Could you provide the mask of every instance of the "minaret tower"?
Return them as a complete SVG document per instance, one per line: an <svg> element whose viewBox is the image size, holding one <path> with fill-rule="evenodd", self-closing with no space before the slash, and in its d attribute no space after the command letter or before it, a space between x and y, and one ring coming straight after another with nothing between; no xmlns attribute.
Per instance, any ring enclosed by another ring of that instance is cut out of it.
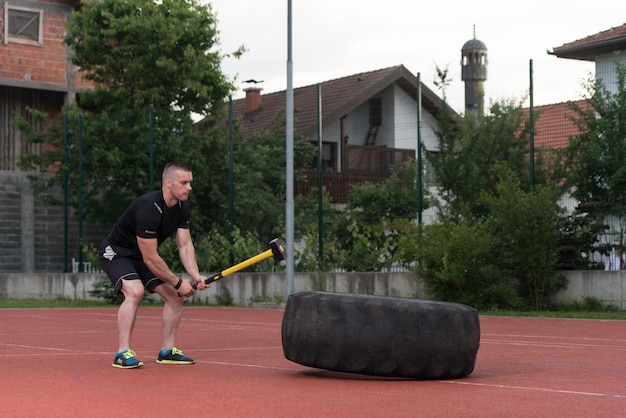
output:
<svg viewBox="0 0 626 418"><path fill-rule="evenodd" d="M484 43L476 38L475 25L474 28L474 37L463 45L462 50L462 79L465 83L465 106L466 112L474 112L479 120L481 119L484 111L484 90L483 83L487 78L487 49Z"/></svg>

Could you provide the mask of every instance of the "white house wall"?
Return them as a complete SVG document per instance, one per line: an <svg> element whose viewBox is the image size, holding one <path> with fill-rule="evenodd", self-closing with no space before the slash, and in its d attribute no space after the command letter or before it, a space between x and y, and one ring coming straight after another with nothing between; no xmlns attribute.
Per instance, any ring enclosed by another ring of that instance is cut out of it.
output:
<svg viewBox="0 0 626 418"><path fill-rule="evenodd" d="M330 142L339 143L340 141L341 130L340 125L340 121L336 121L322 130L322 138L323 142Z"/></svg>
<svg viewBox="0 0 626 418"><path fill-rule="evenodd" d="M417 108L415 100L401 88L397 84L394 88L394 101L396 110L395 119L395 148L417 150Z"/></svg>
<svg viewBox="0 0 626 418"><path fill-rule="evenodd" d="M336 120L330 125L322 129L322 141L325 143L337 143L337 156L336 167L339 172L342 170L341 163L342 160L340 143L341 139L341 130L340 121ZM317 135L310 139L313 141L317 141Z"/></svg>
<svg viewBox="0 0 626 418"><path fill-rule="evenodd" d="M369 108L367 102L360 105L348 114L344 121L344 132L348 137L348 143L352 145L364 145L366 136L369 129Z"/></svg>
<svg viewBox="0 0 626 418"><path fill-rule="evenodd" d="M395 127L395 143L394 148L407 149L417 149L417 131L416 127L417 121L416 101L402 89L396 85L394 97L396 110L395 115L396 120ZM421 140L428 151L436 151L438 148L438 140L433 127L437 125L438 123L434 116L422 108L421 119Z"/></svg>
<svg viewBox="0 0 626 418"><path fill-rule="evenodd" d="M382 123L378 133L375 145L380 146L384 146L390 148L403 148L398 145L396 134L397 132L397 122L398 112L402 112L402 109L398 109L395 100L397 87L395 84L383 90L377 97L381 97L382 101Z"/></svg>
<svg viewBox="0 0 626 418"><path fill-rule="evenodd" d="M417 150L417 131L416 127L417 117L415 100L401 88L393 84L374 97L382 98L382 123L378 133L375 145L401 149ZM346 116L344 124L345 132L349 138L348 143L352 145L365 145L365 141L369 128L369 102L365 101ZM422 109L422 130L421 134L423 143L428 150L436 151L438 147L438 140L433 128L438 123L434 116Z"/></svg>
<svg viewBox="0 0 626 418"><path fill-rule="evenodd" d="M624 65L626 65L626 57L624 53L619 54L621 55L609 54L598 57L596 57L595 65L596 79L602 82L609 91L614 94L617 92L617 84L616 59Z"/></svg>
<svg viewBox="0 0 626 418"><path fill-rule="evenodd" d="M401 88L395 84L385 89L374 97L380 97L382 101L382 123L377 135L375 145L391 148L417 150L417 117L415 100ZM348 135L348 143L352 145L364 145L369 129L369 101L366 100L347 115L343 121L344 129L344 135ZM421 132L422 142L428 151L438 151L438 140L434 129L438 122L432 114L422 109L421 120ZM341 120L337 120L322 129L322 142L337 143L337 166L341 172ZM311 140L317 140L316 136Z"/></svg>
<svg viewBox="0 0 626 418"><path fill-rule="evenodd" d="M422 142L428 151L439 151L439 140L435 132L435 128L438 126L438 122L436 118L430 113L422 109L421 122L421 136Z"/></svg>

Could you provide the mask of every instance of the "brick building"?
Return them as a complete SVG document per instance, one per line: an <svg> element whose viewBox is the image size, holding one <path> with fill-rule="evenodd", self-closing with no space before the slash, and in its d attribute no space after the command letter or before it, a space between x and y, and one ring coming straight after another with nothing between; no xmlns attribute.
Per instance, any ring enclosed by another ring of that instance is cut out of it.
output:
<svg viewBox="0 0 626 418"><path fill-rule="evenodd" d="M0 272L60 271L66 268L67 259L77 256L78 250L75 219L70 223L68 240L64 239L64 215L62 207L48 205L40 197L33 194L26 173L19 170L19 159L26 153L37 152L39 145L29 144L21 133L12 126L12 121L19 116L28 118L28 108L33 108L53 115L59 112L64 104L74 101L78 92L88 87L70 62L70 51L63 43L67 19L72 9L80 7L81 2L77 0L21 0L17 2L9 1L0 3L0 149L0 191L3 197L0 213ZM63 251L66 246L72 248L66 256Z"/></svg>
<svg viewBox="0 0 626 418"><path fill-rule="evenodd" d="M72 8L81 6L78 0L47 0L43 1L23 0L18 3L6 2L0 6L0 21L2 25L0 51L0 170L17 170L17 163L24 152L32 151L19 132L11 127L11 121L17 116L27 117L27 108L33 108L53 114L59 112L63 104L75 100L76 92L86 86L70 62L69 57L70 52L63 43L67 18Z"/></svg>

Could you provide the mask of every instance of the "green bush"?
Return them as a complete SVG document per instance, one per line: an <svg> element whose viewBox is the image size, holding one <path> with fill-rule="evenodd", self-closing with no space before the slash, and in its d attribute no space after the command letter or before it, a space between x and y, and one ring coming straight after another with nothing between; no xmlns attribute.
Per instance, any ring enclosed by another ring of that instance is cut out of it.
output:
<svg viewBox="0 0 626 418"><path fill-rule="evenodd" d="M231 238L223 234L216 232L208 236L194 239L194 243L198 265L201 272L220 272L235 264L257 255L267 250L267 243L261 243L257 237L251 232L243 233L238 229L234 229ZM173 272L181 272L185 271L179 257L178 249L174 239L168 239L159 248L160 255L168 264ZM258 272L271 271L277 268L283 268L271 258L248 267L245 271L253 271Z"/></svg>
<svg viewBox="0 0 626 418"><path fill-rule="evenodd" d="M497 165L493 173L498 180L495 192L481 194L481 204L487 214L483 220L464 216L465 222L444 222L423 227L413 240L407 236L399 243L403 248L400 252L405 263L411 257L411 247L416 264L414 269L426 285L428 291L438 299L462 303L483 309L546 309L550 296L568 284L566 278L557 274L555 268L558 258L558 246L561 235L559 228L561 211L557 204L558 192L554 187L542 186L530 191L524 191L512 171L503 165Z"/></svg>
<svg viewBox="0 0 626 418"><path fill-rule="evenodd" d="M558 261L559 245L562 234L560 230L562 210L558 205L559 191L554 187L545 185L536 187L530 191L523 190L519 180L510 169L501 164L495 168L494 173L498 179L495 192L482 194L481 199L490 213L483 226L488 229L493 238L495 262L499 269L518 284L517 293L524 299L524 303L533 309L538 310L544 309L550 296L567 284L565 278L556 274L556 266Z"/></svg>
<svg viewBox="0 0 626 418"><path fill-rule="evenodd" d="M233 304L233 299L230 290L226 287L221 286L223 287L220 287L220 291L216 296L217 304L221 306L232 306Z"/></svg>
<svg viewBox="0 0 626 418"><path fill-rule="evenodd" d="M428 292L440 300L465 304L480 309L515 309L521 307L521 300L515 289L514 284L507 279L494 262L492 245L493 239L490 233L482 229L465 224L456 225L449 223L427 225L416 238L415 247L417 253L416 264L412 269L423 281Z"/></svg>
<svg viewBox="0 0 626 418"><path fill-rule="evenodd" d="M98 298L103 299L107 302L112 304L119 305L125 299L122 293L116 292L110 280L105 276L104 276L94 282L92 290L88 292L90 296Z"/></svg>

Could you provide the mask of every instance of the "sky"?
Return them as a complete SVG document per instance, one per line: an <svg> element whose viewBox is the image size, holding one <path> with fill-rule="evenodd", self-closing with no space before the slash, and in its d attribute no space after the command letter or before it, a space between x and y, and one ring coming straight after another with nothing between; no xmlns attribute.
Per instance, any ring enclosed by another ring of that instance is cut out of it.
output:
<svg viewBox="0 0 626 418"><path fill-rule="evenodd" d="M460 112L464 105L464 85L461 79L461 50L464 43L475 37L486 45L488 58L487 79L484 85L487 102L510 99L528 104L531 59L533 70L533 104L538 105L557 103L581 98L584 93L583 82L595 73L593 63L556 57L546 52L562 45L626 23L626 6L622 0L600 0L583 2L579 0L531 0L515 3L499 0L450 0L446 2L406 0L369 1L365 0L292 0L292 79L294 88L315 84L337 78L403 64L413 74L419 73L422 82L441 97L441 92L434 84L436 68L447 69L450 82L446 95L450 104ZM262 94L287 90L288 0L200 0L210 5L217 18L221 52L228 53L243 45L248 51L239 59L224 58L221 69L237 88L234 98L243 97L244 81L250 79L261 80Z"/></svg>

